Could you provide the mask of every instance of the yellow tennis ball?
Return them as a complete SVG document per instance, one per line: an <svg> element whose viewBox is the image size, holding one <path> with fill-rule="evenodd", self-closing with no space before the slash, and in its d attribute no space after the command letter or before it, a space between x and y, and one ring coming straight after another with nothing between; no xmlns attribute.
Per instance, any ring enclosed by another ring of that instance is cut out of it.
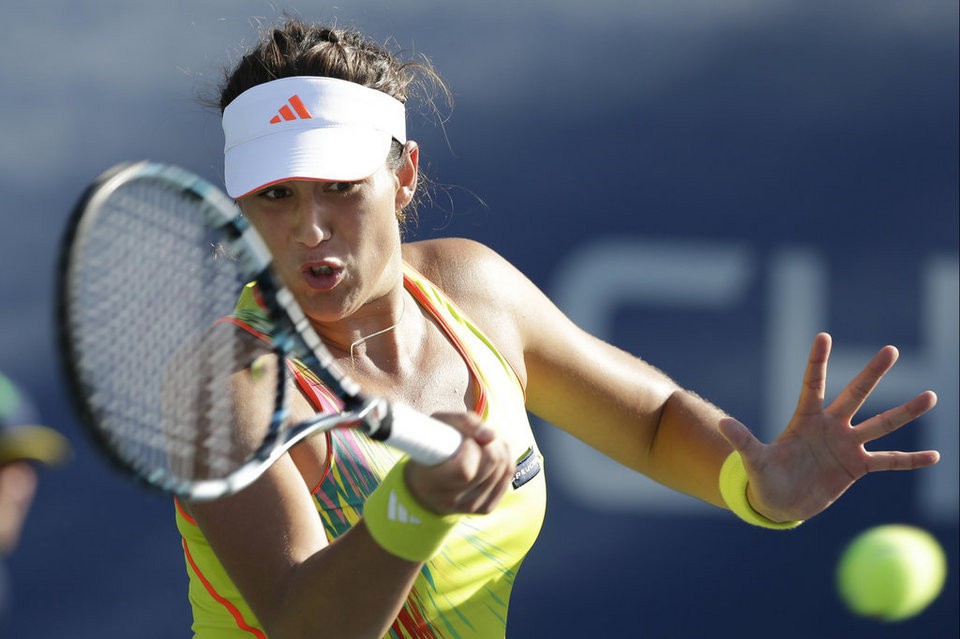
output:
<svg viewBox="0 0 960 639"><path fill-rule="evenodd" d="M942 547L930 533L917 527L899 524L890 524L870 528L854 538L842 552L837 571L837 585L840 596L852 612L865 617L891 622L905 620L918 614L934 601L942 590L946 576L946 558Z"/></svg>

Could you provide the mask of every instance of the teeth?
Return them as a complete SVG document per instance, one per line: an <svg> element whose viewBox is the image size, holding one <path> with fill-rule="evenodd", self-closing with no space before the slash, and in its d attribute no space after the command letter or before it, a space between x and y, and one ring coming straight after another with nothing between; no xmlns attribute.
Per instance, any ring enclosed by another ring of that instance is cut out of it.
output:
<svg viewBox="0 0 960 639"><path fill-rule="evenodd" d="M313 275L329 275L332 271L331 267L327 266L314 266L309 269Z"/></svg>

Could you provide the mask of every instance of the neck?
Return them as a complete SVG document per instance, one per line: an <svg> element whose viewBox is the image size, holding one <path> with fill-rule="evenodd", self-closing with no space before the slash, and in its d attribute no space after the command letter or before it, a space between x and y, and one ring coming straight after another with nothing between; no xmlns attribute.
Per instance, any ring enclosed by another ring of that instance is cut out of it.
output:
<svg viewBox="0 0 960 639"><path fill-rule="evenodd" d="M358 338L351 343L349 347L349 353L352 367L355 367L355 349L362 344L364 344L369 340L384 334L397 328L403 320L406 308L406 296L404 293L401 298L401 310L396 322L384 328L378 330L374 332Z"/></svg>

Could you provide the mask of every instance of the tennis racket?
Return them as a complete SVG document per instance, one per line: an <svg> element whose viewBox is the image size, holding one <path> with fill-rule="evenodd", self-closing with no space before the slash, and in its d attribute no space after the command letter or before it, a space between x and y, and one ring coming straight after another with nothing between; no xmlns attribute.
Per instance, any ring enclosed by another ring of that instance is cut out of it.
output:
<svg viewBox="0 0 960 639"><path fill-rule="evenodd" d="M355 428L408 454L415 461L434 465L452 456L462 441L457 430L399 403L363 394L359 385L340 370L289 291L271 269L272 256L261 238L242 216L233 201L212 184L180 167L152 162L119 164L98 177L86 190L75 207L62 245L57 296L57 325L65 377L76 412L101 449L129 475L150 486L191 500L208 500L235 493L251 483L287 450L308 436L336 428ZM326 412L301 423L290 423L289 397L295 386L290 369L293 360L301 363L338 398L343 410ZM259 424L241 431L234 413L241 404L235 374L268 386L275 405ZM228 322L243 289L254 281L261 310L255 316L265 329L256 336Z"/></svg>

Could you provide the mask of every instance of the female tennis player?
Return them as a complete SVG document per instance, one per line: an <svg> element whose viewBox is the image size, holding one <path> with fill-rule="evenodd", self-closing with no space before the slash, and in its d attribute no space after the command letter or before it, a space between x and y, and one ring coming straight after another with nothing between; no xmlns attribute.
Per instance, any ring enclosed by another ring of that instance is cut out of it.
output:
<svg viewBox="0 0 960 639"><path fill-rule="evenodd" d="M929 391L855 426L853 416L898 357L895 347L883 347L829 406L823 402L831 338L824 333L814 337L795 415L775 442L762 444L747 428L649 364L579 330L537 287L494 251L476 242L453 238L404 243L401 220L417 198L421 148L406 137L405 106L418 87L442 84L429 64L403 60L354 31L288 21L268 31L225 78L220 99L225 140L225 185L275 255L276 268L337 360L364 388L441 418L460 430L465 440L453 458L433 468L419 465L352 431L338 431L301 442L245 491L207 503L178 502L177 515L189 574L195 636L204 639L235 637L504 637L512 583L542 524L545 504L544 464L527 419L528 410L622 463L667 486L731 511L749 523L772 528L790 528L824 510L857 480L870 472L930 466L940 458L936 452L866 452L864 444L895 430L934 407L936 396ZM253 370L235 375L237 428L266 417L273 406L273 390ZM299 367L292 420L334 408L329 392ZM256 337L270 330L258 320L256 290L242 296L230 321Z"/></svg>

